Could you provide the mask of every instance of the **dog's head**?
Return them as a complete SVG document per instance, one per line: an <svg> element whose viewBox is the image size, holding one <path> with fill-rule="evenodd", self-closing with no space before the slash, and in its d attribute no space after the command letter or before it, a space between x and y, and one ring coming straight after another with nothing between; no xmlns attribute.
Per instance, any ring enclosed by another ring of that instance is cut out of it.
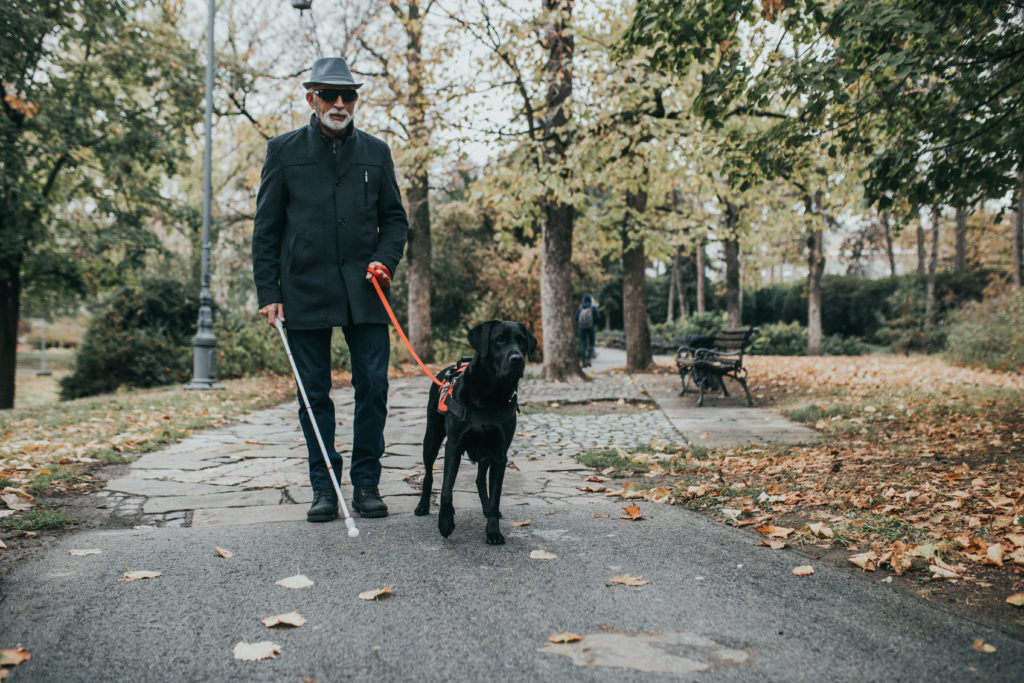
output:
<svg viewBox="0 0 1024 683"><path fill-rule="evenodd" d="M478 355L488 367L492 368L497 378L521 378L525 368L527 357L535 351L537 346L537 339L522 323L505 321L488 321L475 326L468 334L469 342Z"/></svg>

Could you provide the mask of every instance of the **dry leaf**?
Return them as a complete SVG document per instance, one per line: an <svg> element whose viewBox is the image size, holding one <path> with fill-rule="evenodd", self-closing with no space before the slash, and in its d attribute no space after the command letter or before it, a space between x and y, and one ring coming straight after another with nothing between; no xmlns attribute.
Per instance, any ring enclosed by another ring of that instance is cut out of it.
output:
<svg viewBox="0 0 1024 683"><path fill-rule="evenodd" d="M532 550L529 556L531 559L546 560L551 560L556 559L556 555L548 551L541 549Z"/></svg>
<svg viewBox="0 0 1024 683"><path fill-rule="evenodd" d="M117 582L128 582L146 579L156 578L162 575L163 572L143 570L126 570L122 578L117 579Z"/></svg>
<svg viewBox="0 0 1024 683"><path fill-rule="evenodd" d="M260 445L260 442L255 440L250 440L246 439L244 442L245 444L256 445Z"/></svg>
<svg viewBox="0 0 1024 683"><path fill-rule="evenodd" d="M792 573L797 576L805 576L813 574L814 570L812 566L808 565L802 565L793 569Z"/></svg>
<svg viewBox="0 0 1024 683"><path fill-rule="evenodd" d="M576 488L581 491L586 492L602 492L607 490L607 488L603 486L577 486Z"/></svg>
<svg viewBox="0 0 1024 683"><path fill-rule="evenodd" d="M780 527L767 523L752 527L754 530L766 536L780 538L785 538L796 530L792 528Z"/></svg>
<svg viewBox="0 0 1024 683"><path fill-rule="evenodd" d="M621 518L630 520L634 521L644 519L639 507L635 504L629 506L622 508L626 514L621 516Z"/></svg>
<svg viewBox="0 0 1024 683"><path fill-rule="evenodd" d="M68 551L71 556L85 556L98 554L102 554L102 549L95 548L93 549L72 549Z"/></svg>
<svg viewBox="0 0 1024 683"><path fill-rule="evenodd" d="M19 646L14 648L6 649L0 649L0 666L6 666L11 667L16 666L26 661L30 660L32 655L24 648Z"/></svg>
<svg viewBox="0 0 1024 683"><path fill-rule="evenodd" d="M294 610L290 612L267 617L261 620L264 625L268 627L284 626L299 627L305 624L308 621L300 614Z"/></svg>
<svg viewBox="0 0 1024 683"><path fill-rule="evenodd" d="M595 518L609 518L609 515L605 514L596 513L592 516Z"/></svg>
<svg viewBox="0 0 1024 683"><path fill-rule="evenodd" d="M0 541L0 549L6 549L7 547L5 543L1 540Z"/></svg>
<svg viewBox="0 0 1024 683"><path fill-rule="evenodd" d="M316 584L304 575L299 574L277 581L275 585L291 589L305 589Z"/></svg>
<svg viewBox="0 0 1024 683"><path fill-rule="evenodd" d="M607 477L596 475L591 475L586 478L585 481L592 482L599 482L597 483L605 482L610 479Z"/></svg>
<svg viewBox="0 0 1024 683"><path fill-rule="evenodd" d="M524 520L526 521L517 522L513 522L509 524L510 526L517 527L521 527L526 526L531 524L532 520Z"/></svg>
<svg viewBox="0 0 1024 683"><path fill-rule="evenodd" d="M999 543L995 543L987 547L986 555L982 561L982 565L995 565L1001 567L1003 566L1003 556L1004 552L1002 547Z"/></svg>
<svg viewBox="0 0 1024 683"><path fill-rule="evenodd" d="M876 566L875 562L878 558L874 551L869 551L848 557L848 560L865 571L876 571Z"/></svg>
<svg viewBox="0 0 1024 683"><path fill-rule="evenodd" d="M277 654L281 652L281 647L278 645L269 641L263 641L255 643L240 642L234 647L233 654L235 660L248 661L255 661L268 658L275 658Z"/></svg>
<svg viewBox="0 0 1024 683"><path fill-rule="evenodd" d="M217 554L225 559L229 559L233 557L233 553L229 550L224 549L218 546L215 546L214 549Z"/></svg>
<svg viewBox="0 0 1024 683"><path fill-rule="evenodd" d="M1006 538L1017 547L1024 547L1024 534L1007 534Z"/></svg>
<svg viewBox="0 0 1024 683"><path fill-rule="evenodd" d="M787 544L783 541L765 541L763 540L758 542L757 546L765 546L770 548L773 550L779 550L785 548Z"/></svg>
<svg viewBox="0 0 1024 683"><path fill-rule="evenodd" d="M0 499L4 502L9 509L16 511L24 511L32 509L35 505L33 497L19 489L6 488L4 494L0 495Z"/></svg>
<svg viewBox="0 0 1024 683"><path fill-rule="evenodd" d="M650 582L642 577L643 576L634 577L629 574L622 575L618 575L608 580L609 585L612 584L618 584L630 586L640 586L649 584Z"/></svg>
<svg viewBox="0 0 1024 683"><path fill-rule="evenodd" d="M985 642L982 638L977 638L972 644L973 649L979 652L988 653L993 653L997 651L995 646Z"/></svg>
<svg viewBox="0 0 1024 683"><path fill-rule="evenodd" d="M359 599L370 601L382 599L387 596L391 595L392 585L389 585L381 589L365 591L358 594Z"/></svg>
<svg viewBox="0 0 1024 683"><path fill-rule="evenodd" d="M560 644L578 642L582 640L582 637L576 634L568 632L559 632L549 635L548 640L553 643Z"/></svg>
<svg viewBox="0 0 1024 683"><path fill-rule="evenodd" d="M1019 607L1024 607L1024 593L1017 593L1010 596L1006 599L1006 602L1014 606Z"/></svg>
<svg viewBox="0 0 1024 683"><path fill-rule="evenodd" d="M809 530L814 535L821 538L834 538L834 532L829 526L822 522L816 522L805 525L801 530Z"/></svg>

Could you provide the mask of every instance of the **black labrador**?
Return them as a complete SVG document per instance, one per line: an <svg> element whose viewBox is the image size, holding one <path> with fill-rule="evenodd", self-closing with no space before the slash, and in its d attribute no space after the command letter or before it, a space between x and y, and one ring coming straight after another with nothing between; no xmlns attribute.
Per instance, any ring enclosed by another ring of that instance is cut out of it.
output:
<svg viewBox="0 0 1024 683"><path fill-rule="evenodd" d="M507 453L515 432L518 384L523 376L527 357L537 348L537 339L521 322L489 321L478 325L469 332L468 339L475 352L470 361L446 368L440 376L444 386L431 385L427 411L427 424L423 445L424 478L421 498L414 512L418 516L428 515L433 481L433 468L441 443L446 437L443 480L441 490L438 530L446 539L454 529L453 489L462 454L468 453L470 460L478 465L476 484L486 520L486 541L492 545L504 544L505 540L499 529L501 487L507 463Z"/></svg>

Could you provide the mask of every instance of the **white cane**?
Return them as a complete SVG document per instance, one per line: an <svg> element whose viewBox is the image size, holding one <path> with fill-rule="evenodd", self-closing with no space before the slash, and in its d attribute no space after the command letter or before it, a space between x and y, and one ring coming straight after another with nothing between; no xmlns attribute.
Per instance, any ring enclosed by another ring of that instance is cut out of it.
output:
<svg viewBox="0 0 1024 683"><path fill-rule="evenodd" d="M289 359L302 399L315 434L330 477L342 509L349 537L355 538L359 535L359 531L356 527L347 507L339 485L338 479L334 471L319 429L291 351L282 321L279 317L276 321L276 327L279 332Z"/></svg>

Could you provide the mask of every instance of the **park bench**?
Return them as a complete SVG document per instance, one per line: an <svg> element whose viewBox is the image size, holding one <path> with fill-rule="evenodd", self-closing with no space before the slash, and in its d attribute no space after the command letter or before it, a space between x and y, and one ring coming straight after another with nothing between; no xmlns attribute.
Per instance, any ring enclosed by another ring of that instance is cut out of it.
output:
<svg viewBox="0 0 1024 683"><path fill-rule="evenodd" d="M724 381L724 377L729 377L741 384L746 394L748 405L754 406L746 381L747 371L742 362L744 353L753 338L760 331L755 327L748 328L724 329L713 335L693 335L685 338L684 343L677 348L676 363L682 382L681 396L686 394L688 384L691 380L698 392L697 407L702 406L705 391L721 390L725 396L729 396Z"/></svg>

